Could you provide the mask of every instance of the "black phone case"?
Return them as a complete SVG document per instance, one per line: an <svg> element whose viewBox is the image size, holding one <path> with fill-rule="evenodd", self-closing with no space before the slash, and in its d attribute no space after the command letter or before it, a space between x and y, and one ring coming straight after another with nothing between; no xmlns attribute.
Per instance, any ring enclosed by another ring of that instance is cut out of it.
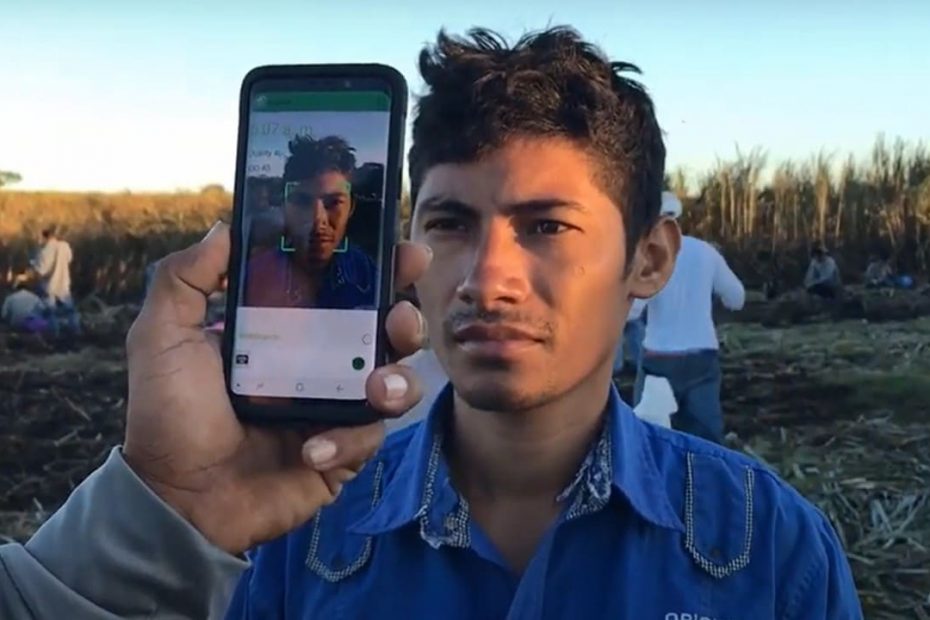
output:
<svg viewBox="0 0 930 620"><path fill-rule="evenodd" d="M306 398L264 397L261 404L251 402L249 397L237 395L232 391L231 376L234 339L239 296L241 259L244 250L241 232L245 202L245 169L249 122L249 104L252 85L261 80L291 80L329 78L375 78L385 81L391 87L391 105L389 127L389 147L386 167L381 249L380 300L375 348L376 368L389 362L390 349L384 325L394 297L393 283L396 246L399 228L398 213L401 192L405 126L408 101L407 84L402 74L390 66L377 64L327 64L323 65L279 65L258 67L245 75L240 93L236 170L233 204L232 238L226 306L226 319L222 341L224 372L227 392L237 416L244 421L255 424L350 426L367 424L383 418L381 414L370 407L366 401L350 401Z"/></svg>

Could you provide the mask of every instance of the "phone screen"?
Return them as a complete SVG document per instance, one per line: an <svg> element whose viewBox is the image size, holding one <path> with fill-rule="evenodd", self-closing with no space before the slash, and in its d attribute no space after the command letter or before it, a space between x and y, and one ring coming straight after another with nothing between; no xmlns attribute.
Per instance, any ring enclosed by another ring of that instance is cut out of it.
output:
<svg viewBox="0 0 930 620"><path fill-rule="evenodd" d="M251 88L241 222L241 257L231 371L231 390L241 396L357 400L365 399L365 380L375 364L382 271L391 267L383 264L382 232L391 107L391 90L377 79L321 80L256 82Z"/></svg>

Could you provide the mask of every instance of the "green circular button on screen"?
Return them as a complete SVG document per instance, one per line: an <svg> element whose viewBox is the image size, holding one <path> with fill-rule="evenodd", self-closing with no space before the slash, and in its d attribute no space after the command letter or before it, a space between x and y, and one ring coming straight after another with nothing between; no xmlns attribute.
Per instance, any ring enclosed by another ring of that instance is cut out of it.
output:
<svg viewBox="0 0 930 620"><path fill-rule="evenodd" d="M357 357L352 360L352 365L353 369L358 370L362 370L365 365L365 360L361 357Z"/></svg>

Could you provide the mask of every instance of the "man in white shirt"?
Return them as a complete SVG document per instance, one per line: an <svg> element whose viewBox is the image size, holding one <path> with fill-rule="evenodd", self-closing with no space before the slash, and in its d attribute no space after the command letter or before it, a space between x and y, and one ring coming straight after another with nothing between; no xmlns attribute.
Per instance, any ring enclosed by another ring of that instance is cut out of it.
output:
<svg viewBox="0 0 930 620"><path fill-rule="evenodd" d="M64 321L74 335L80 332L80 319L72 298L71 287L70 265L73 259L73 252L68 242L58 238L54 228L49 227L42 231L41 247L36 258L31 262L31 266L38 277L45 303L52 309L51 316L55 333L58 334L60 320Z"/></svg>
<svg viewBox="0 0 930 620"><path fill-rule="evenodd" d="M71 303L71 287L70 266L73 256L71 246L65 241L58 238L56 232L53 228L48 228L42 231L41 247L36 259L32 262L32 266L39 278L40 285L51 306L57 303Z"/></svg>
<svg viewBox="0 0 930 620"><path fill-rule="evenodd" d="M679 409L672 417L673 428L719 443L723 443L723 424L720 396L721 375L718 351L719 345L713 319L713 297L717 296L728 309L739 310L744 306L745 289L720 253L711 244L685 234L672 276L664 288L652 298L634 303L628 321L636 320L644 310L648 310L643 356L637 377L634 401L639 402L646 375L665 377L670 383ZM667 191L663 197L663 214L677 218L682 212L681 202Z"/></svg>

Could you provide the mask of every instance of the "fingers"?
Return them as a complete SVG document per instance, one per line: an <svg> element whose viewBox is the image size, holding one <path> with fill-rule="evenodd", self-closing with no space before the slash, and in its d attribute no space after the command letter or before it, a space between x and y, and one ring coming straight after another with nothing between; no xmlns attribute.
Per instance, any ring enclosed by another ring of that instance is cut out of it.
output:
<svg viewBox="0 0 930 620"><path fill-rule="evenodd" d="M422 384L413 369L399 364L391 364L376 369L368 377L366 383L366 397L370 406L382 413L387 417L397 417L402 415L418 403L422 397Z"/></svg>
<svg viewBox="0 0 930 620"><path fill-rule="evenodd" d="M218 289L223 276L227 271L230 249L230 234L227 224L218 222L200 242L183 250L171 254L160 261L154 275L152 287L144 303L143 312L157 317L157 322L170 322L183 327L200 327L205 317L208 295Z"/></svg>
<svg viewBox="0 0 930 620"><path fill-rule="evenodd" d="M426 271L432 259L432 251L428 245L410 242L400 242L396 248L395 275L395 288L399 290L406 288L418 280Z"/></svg>
<svg viewBox="0 0 930 620"><path fill-rule="evenodd" d="M413 304L405 300L397 303L389 312L385 321L385 329L394 352L401 357L406 357L418 351L423 345L427 338L426 324L422 315Z"/></svg>
<svg viewBox="0 0 930 620"><path fill-rule="evenodd" d="M302 446L302 458L307 465L320 472L341 468L357 471L375 454L382 444L385 434L384 424L380 422L360 427L347 427L335 428L310 438Z"/></svg>

